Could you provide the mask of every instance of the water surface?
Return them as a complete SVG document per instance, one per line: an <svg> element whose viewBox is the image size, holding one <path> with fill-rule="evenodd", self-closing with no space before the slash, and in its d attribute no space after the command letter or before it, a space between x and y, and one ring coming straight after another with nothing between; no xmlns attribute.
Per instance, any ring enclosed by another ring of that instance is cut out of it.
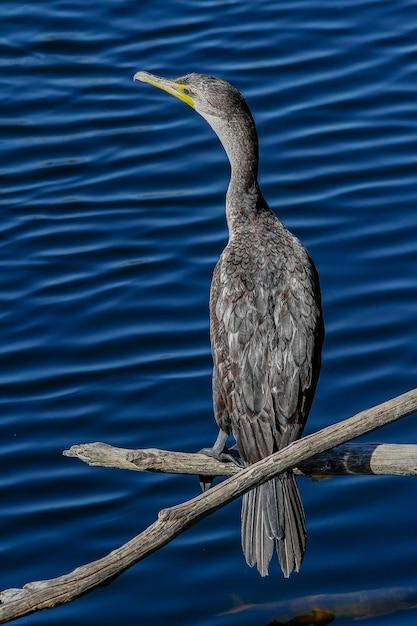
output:
<svg viewBox="0 0 417 626"><path fill-rule="evenodd" d="M211 129L187 107L150 87L133 83L132 76L139 68L171 77L197 70L227 78L243 91L256 117L261 142L261 184L270 205L309 249L320 272L327 332L322 373L309 425L310 432L417 386L417 3L410 0L237 1L196 0L88 3L72 0L19 2L1 2L0 74L1 194L0 233L0 312L1 589L58 575L107 553L145 528L162 508L189 498L199 492L196 478L92 469L60 453L75 442L102 441L125 447L154 447L193 451L211 443L216 433L211 407L208 293L213 266L227 239L223 204L229 171L225 155ZM319 607L334 613L337 625L349 624L357 612L375 624L414 624L417 557L415 479L358 477L300 484L308 521L309 545L301 574L284 581L275 563L267 580L245 566L240 547L239 502L219 511L111 583L74 603L22 619L20 624L155 624L248 626L289 620L312 607L311 595L320 595ZM414 417L367 437L373 441L411 442L417 439ZM340 611L342 602L356 609Z"/></svg>

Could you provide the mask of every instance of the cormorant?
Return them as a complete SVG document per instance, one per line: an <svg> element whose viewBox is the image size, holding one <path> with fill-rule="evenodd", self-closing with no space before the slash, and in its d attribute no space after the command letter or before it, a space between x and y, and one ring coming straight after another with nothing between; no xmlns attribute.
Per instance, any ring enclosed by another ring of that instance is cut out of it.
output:
<svg viewBox="0 0 417 626"><path fill-rule="evenodd" d="M139 71L134 78L164 90L192 107L208 122L220 139L230 161L231 175L226 197L226 214L229 231L229 241L214 269L210 297L210 328L213 362L213 400L215 417L220 430L216 442L208 453L222 459L228 435L232 434L236 441L237 450L244 465L252 464L282 448L301 436L313 400L321 363L321 349L324 333L318 275L309 254L271 210L263 196L258 181L258 140L254 120L244 99L236 88L224 80L196 73L169 80ZM305 517L294 475L290 471L244 495L242 507L242 547L248 565L256 565L261 575L267 575L275 544L282 571L286 577L300 568L306 545Z"/></svg>

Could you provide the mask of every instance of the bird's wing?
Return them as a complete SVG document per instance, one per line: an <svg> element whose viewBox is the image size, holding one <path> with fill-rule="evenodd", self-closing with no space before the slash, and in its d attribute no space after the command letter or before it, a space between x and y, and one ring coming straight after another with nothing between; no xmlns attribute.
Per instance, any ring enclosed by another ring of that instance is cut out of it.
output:
<svg viewBox="0 0 417 626"><path fill-rule="evenodd" d="M219 295L222 291L220 284L220 275L222 258L220 258L215 267L211 284L210 299L210 331L213 361L213 377L212 381L213 399L213 407L216 420L220 428L225 432L231 434L230 408L228 398L233 390L233 380L231 375L228 344L226 330L224 323L217 317L216 309Z"/></svg>
<svg viewBox="0 0 417 626"><path fill-rule="evenodd" d="M214 364L214 394L216 414L227 415L241 455L248 462L254 462L287 445L301 434L311 405L320 366L321 320L318 286L313 265L301 264L292 271L285 267L274 278L269 271L265 280L260 273L256 280L242 276L231 279L220 263L216 271L216 284L212 296L212 333Z"/></svg>

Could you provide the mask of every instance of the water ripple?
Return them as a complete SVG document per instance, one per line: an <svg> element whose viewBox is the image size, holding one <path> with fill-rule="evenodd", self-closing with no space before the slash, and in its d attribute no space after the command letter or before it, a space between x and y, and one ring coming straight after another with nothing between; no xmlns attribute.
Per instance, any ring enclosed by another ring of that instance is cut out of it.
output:
<svg viewBox="0 0 417 626"><path fill-rule="evenodd" d="M151 523L159 509L199 493L196 478L144 475L89 468L61 455L61 450L76 442L102 440L128 447L142 446L194 450L214 440L216 430L211 409L208 292L213 266L228 237L223 208L229 170L224 152L208 126L181 104L131 79L138 68L173 77L196 70L223 76L241 88L253 109L260 135L262 187L269 203L310 249L320 272L327 329L322 376L309 427L313 430L416 386L417 132L417 4L410 0L388 3L377 0L256 2L230 0L124 3L107 0L93 6L79 0L58 0L48 3L2 2L0 131L2 138L0 248L0 385L3 512L0 547L4 587L59 574L112 549ZM313 594L414 584L417 511L412 503L410 480L360 478L301 484L309 527L309 547L301 575L283 582L274 564L274 575L264 581L244 565L239 546L239 503L223 509L104 589L58 611L26 618L26 624L83 624L91 613L100 624L128 623L231 624L235 618L218 615L229 608L233 594L256 606ZM413 422L406 419L374 437L394 441L413 441ZM241 611L238 625L253 624L254 613ZM390 625L389 617L377 616L372 622Z"/></svg>

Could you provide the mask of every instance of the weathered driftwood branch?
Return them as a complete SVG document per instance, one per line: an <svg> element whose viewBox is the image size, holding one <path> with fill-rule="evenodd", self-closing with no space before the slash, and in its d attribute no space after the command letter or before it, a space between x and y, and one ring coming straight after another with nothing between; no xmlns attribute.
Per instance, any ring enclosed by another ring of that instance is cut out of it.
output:
<svg viewBox="0 0 417 626"><path fill-rule="evenodd" d="M198 453L189 453L175 452L156 449L132 449L120 448L98 442L94 443L74 445L63 453L65 456L78 458L91 466L95 466L125 469L142 472L162 472L166 473L220 476L232 476L242 471L232 463L224 463ZM295 470L298 474L321 477L348 475L417 475L417 445L407 444L347 443L312 457L301 463Z"/></svg>
<svg viewBox="0 0 417 626"><path fill-rule="evenodd" d="M416 389L301 439L282 450L241 471L218 485L191 500L160 512L156 521L141 533L103 558L82 566L69 573L54 579L29 583L22 588L6 590L0 594L0 623L4 623L29 613L70 601L116 576L137 562L163 546L180 533L206 516L250 490L283 472L295 467L312 456L318 454L416 411L417 407L417 389Z"/></svg>

